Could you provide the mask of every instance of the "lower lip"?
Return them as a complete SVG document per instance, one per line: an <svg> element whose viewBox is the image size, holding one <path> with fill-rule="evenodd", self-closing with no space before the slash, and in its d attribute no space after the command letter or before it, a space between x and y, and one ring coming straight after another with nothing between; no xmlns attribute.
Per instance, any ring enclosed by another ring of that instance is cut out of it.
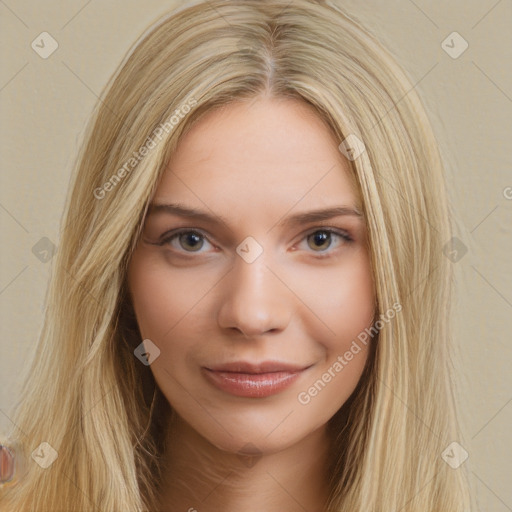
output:
<svg viewBox="0 0 512 512"><path fill-rule="evenodd" d="M277 394L289 387L298 379L303 370L292 372L285 371L260 374L253 374L215 371L203 368L203 372L208 380L219 389L235 396L257 398L262 398Z"/></svg>

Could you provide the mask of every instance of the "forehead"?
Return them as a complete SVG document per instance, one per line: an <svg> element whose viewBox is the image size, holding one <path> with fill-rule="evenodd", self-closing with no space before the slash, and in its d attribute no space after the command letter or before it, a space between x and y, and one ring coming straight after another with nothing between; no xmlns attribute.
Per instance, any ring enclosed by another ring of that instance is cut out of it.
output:
<svg viewBox="0 0 512 512"><path fill-rule="evenodd" d="M332 133L313 108L304 102L292 99L258 98L250 101L231 103L206 114L182 138L163 175L153 201L178 201L209 208L222 214L278 215L297 205L304 207L331 206L338 203L355 206L359 203L351 178L348 162L338 149L338 143Z"/></svg>

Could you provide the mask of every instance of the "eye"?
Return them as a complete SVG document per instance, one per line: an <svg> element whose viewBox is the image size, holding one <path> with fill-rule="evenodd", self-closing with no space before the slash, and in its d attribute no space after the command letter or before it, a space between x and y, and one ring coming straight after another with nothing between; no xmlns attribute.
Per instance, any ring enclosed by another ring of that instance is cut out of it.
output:
<svg viewBox="0 0 512 512"><path fill-rule="evenodd" d="M315 252L322 253L327 252L328 249L338 242L337 246L354 241L347 233L331 229L324 228L322 229L318 229L306 235L305 239L309 248Z"/></svg>
<svg viewBox="0 0 512 512"><path fill-rule="evenodd" d="M210 244L204 234L195 230L181 230L170 235L163 239L158 245L169 245L174 249L178 251L193 252L206 252L201 250L206 244Z"/></svg>
<svg viewBox="0 0 512 512"><path fill-rule="evenodd" d="M317 231L308 235L307 238L308 246L316 251L317 248L322 251L323 250L329 248L332 242L332 233L325 231Z"/></svg>

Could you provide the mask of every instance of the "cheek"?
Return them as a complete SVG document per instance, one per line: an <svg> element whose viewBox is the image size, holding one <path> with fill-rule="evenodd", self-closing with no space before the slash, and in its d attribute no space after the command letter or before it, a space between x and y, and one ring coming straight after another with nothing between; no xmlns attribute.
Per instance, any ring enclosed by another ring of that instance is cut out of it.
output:
<svg viewBox="0 0 512 512"><path fill-rule="evenodd" d="M153 257L146 255L142 251L133 255L128 272L128 282L140 330L143 337L163 342L169 333L184 328L201 309L201 300L213 286L214 280L200 271L186 272L179 269L174 269L161 257Z"/></svg>
<svg viewBox="0 0 512 512"><path fill-rule="evenodd" d="M368 357L371 339L365 332L372 324L375 312L375 295L370 266L367 260L363 259L358 265L351 265L346 271L324 277L319 283L324 285L330 292L316 295L316 311L321 312L323 323L329 327L322 330L323 336L315 338L323 349L323 358L310 379L299 391L297 401L317 424L321 425L330 419L348 399L356 387L361 377Z"/></svg>
<svg viewBox="0 0 512 512"><path fill-rule="evenodd" d="M325 348L331 357L333 352L343 353L355 338L367 328L371 326L375 312L375 291L369 259L365 251L361 250L354 253L352 257L342 264L322 271L315 270L315 277L304 274L300 277L300 290L310 311L309 316L309 330L318 329L315 337ZM318 331L319 319L321 320L322 328Z"/></svg>
<svg viewBox="0 0 512 512"><path fill-rule="evenodd" d="M366 261L362 261L360 265L354 267L350 272L345 275L341 275L336 287L336 300L332 301L328 309L328 319L332 324L337 338L345 341L350 340L351 341L372 324L375 313L375 292L370 268Z"/></svg>

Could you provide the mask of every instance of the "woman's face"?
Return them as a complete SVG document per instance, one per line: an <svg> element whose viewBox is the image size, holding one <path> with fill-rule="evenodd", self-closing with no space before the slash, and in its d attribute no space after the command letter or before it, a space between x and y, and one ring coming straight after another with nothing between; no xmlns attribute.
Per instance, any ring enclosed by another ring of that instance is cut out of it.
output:
<svg viewBox="0 0 512 512"><path fill-rule="evenodd" d="M366 241L366 227L358 208L358 198L348 176L348 163L337 147L338 143L310 106L298 101L261 98L249 103L234 103L206 115L182 139L154 195L141 238L129 266L129 285L141 334L161 350L150 366L160 389L181 419L219 449L237 452L250 442L259 452L272 452L288 447L325 426L354 390L367 360L368 347L358 342L359 352L351 342L372 323L374 312L374 289Z"/></svg>

